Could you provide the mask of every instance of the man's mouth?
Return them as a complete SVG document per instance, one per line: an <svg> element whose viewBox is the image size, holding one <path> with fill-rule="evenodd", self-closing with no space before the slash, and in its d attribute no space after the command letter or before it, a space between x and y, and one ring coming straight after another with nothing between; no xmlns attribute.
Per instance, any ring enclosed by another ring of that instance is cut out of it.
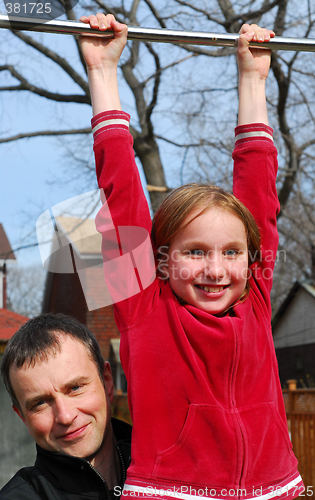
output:
<svg viewBox="0 0 315 500"><path fill-rule="evenodd" d="M71 440L81 436L81 435L85 430L87 426L88 425L85 425L81 427L65 434L61 436L59 436L59 439L66 440Z"/></svg>

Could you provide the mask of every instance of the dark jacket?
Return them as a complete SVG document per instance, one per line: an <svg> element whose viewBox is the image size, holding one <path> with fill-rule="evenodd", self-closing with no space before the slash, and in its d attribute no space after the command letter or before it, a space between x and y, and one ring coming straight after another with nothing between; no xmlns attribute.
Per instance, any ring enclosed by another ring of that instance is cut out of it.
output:
<svg viewBox="0 0 315 500"><path fill-rule="evenodd" d="M119 420L112 419L112 423L117 442L117 448L121 465L121 485L115 489L116 494L109 490L105 481L93 466L85 459L48 451L43 449L37 445L37 456L34 466L21 469L15 475L3 488L0 492L0 500L7 500L91 500L109 500L114 498L119 499L119 495L126 477L126 470L130 463L131 433L131 426Z"/></svg>

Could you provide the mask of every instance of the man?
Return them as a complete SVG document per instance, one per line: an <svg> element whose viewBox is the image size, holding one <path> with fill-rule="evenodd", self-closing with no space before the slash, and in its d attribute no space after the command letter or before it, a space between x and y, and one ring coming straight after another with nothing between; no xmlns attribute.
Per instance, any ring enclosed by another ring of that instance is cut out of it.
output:
<svg viewBox="0 0 315 500"><path fill-rule="evenodd" d="M26 425L37 446L37 458L34 466L21 469L4 487L0 492L0 500L38 500L110 499L119 498L125 480L126 470L130 462L130 447L131 427L123 422L111 418L111 408L110 404L113 399L113 383L109 363L103 360L97 341L88 329L73 318L60 314L49 314L39 316L29 321L19 329L8 343L1 364L1 375L11 398L14 410Z"/></svg>

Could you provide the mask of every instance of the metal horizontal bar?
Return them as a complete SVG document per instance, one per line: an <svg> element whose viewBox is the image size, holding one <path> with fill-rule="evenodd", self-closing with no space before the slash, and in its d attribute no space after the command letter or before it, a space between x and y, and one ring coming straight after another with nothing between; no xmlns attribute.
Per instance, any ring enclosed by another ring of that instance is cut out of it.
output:
<svg viewBox="0 0 315 500"><path fill-rule="evenodd" d="M152 42L158 42L182 44L214 46L234 46L239 38L239 34L223 34L200 32L195 32L161 29L134 27L128 27L128 39ZM88 25L77 21L47 20L39 18L30 18L14 16L0 15L0 28L22 31L33 31L64 34L79 34L93 36L102 36L108 38L113 38L115 34L111 31L101 31L93 29ZM258 43L251 42L249 46L276 50L299 51L315 51L315 39L275 37L266 43Z"/></svg>

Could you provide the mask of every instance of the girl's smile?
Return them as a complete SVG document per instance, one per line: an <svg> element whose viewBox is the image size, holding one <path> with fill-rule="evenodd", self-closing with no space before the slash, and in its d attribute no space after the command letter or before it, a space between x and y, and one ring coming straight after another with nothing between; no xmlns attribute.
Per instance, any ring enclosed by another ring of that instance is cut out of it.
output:
<svg viewBox="0 0 315 500"><path fill-rule="evenodd" d="M196 212L190 215L191 222L176 236L171 241L168 254L168 274L171 286L176 295L187 303L212 314L218 314L229 308L242 294L246 286L248 271L248 255L247 236L243 222L230 211L215 208L211 208L194 219Z"/></svg>

